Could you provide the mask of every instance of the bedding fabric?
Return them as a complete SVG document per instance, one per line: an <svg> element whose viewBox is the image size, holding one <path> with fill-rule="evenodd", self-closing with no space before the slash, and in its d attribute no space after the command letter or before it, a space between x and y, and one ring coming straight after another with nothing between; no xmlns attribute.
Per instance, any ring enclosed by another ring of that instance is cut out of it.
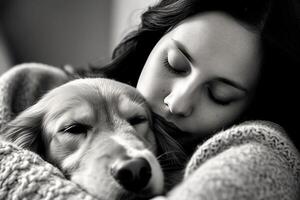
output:
<svg viewBox="0 0 300 200"><path fill-rule="evenodd" d="M300 199L300 158L299 153L282 129L278 126L270 122L254 121L234 126L215 135L199 146L186 167L184 180L165 196L156 197L152 200L212 200L216 199L221 200L241 200L245 199L258 200L268 199L277 200L295 200ZM0 199L94 199L75 184L65 179L62 173L55 167L41 159L38 155L25 149L20 148L8 142L0 141ZM45 92L68 81L67 75L61 69L41 64L22 64L11 69L0 77L0 129L20 112L37 101Z"/></svg>

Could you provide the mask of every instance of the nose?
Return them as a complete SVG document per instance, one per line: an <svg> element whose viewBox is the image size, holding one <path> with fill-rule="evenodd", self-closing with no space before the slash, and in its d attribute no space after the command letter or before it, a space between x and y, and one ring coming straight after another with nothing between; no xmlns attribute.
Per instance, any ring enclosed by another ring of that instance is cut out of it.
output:
<svg viewBox="0 0 300 200"><path fill-rule="evenodd" d="M147 186L152 174L151 173L151 167L149 163L146 159L142 158L129 158L131 159L123 160L118 160L112 165L111 170L111 174L117 182L118 182L127 190L134 192L138 192L145 188Z"/></svg>
<svg viewBox="0 0 300 200"><path fill-rule="evenodd" d="M165 97L164 102L164 103L167 107L170 113L174 114L175 115L186 117L190 115L191 115L193 108L192 99L194 98L190 92L186 89L180 89L182 90L173 91L167 96Z"/></svg>

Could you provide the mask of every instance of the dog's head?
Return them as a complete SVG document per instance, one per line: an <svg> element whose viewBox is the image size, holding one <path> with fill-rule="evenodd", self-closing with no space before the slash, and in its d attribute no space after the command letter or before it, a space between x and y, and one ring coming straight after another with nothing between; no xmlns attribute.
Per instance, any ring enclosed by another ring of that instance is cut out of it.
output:
<svg viewBox="0 0 300 200"><path fill-rule="evenodd" d="M34 105L23 112L9 124L5 132L5 137L20 146L35 151L45 159L60 168L69 179L75 182L92 194L103 199L117 199L123 196L134 195L150 197L163 191L163 176L162 171L154 155L157 149L155 139L150 127L151 121L150 112L143 98L133 87L112 80L96 78L98 79L77 79L52 90Z"/></svg>

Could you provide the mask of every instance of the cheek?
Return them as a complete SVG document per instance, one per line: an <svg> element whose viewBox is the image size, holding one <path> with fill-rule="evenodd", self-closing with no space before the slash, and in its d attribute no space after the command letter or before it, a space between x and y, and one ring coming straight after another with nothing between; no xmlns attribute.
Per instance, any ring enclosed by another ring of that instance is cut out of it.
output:
<svg viewBox="0 0 300 200"><path fill-rule="evenodd" d="M200 110L200 109L196 112L194 118L193 116L193 120L190 120L186 127L186 130L188 130L196 135L208 136L223 128L230 126L235 122L240 119L241 116L244 112L246 107L245 104L240 103L242 104L234 105L230 106L232 107L224 107L216 105L207 105Z"/></svg>
<svg viewBox="0 0 300 200"><path fill-rule="evenodd" d="M139 78L137 86L137 90L144 96L148 103L152 106L153 103L161 100L168 89L168 81L162 71L160 66L150 65L146 64Z"/></svg>
<svg viewBox="0 0 300 200"><path fill-rule="evenodd" d="M233 108L227 108L229 109L219 110L215 111L215 114L210 116L210 118L208 118L207 122L212 130L217 130L221 128L226 127L236 121L242 110Z"/></svg>
<svg viewBox="0 0 300 200"><path fill-rule="evenodd" d="M164 39L163 39L158 42L158 43L153 49L150 54L145 64L141 74L138 81L137 87L136 87L139 92L143 95L150 104L150 105L161 100L167 92L168 90L168 85L170 82L170 78L164 67L163 60L163 59L166 55L166 49L167 51L165 44Z"/></svg>

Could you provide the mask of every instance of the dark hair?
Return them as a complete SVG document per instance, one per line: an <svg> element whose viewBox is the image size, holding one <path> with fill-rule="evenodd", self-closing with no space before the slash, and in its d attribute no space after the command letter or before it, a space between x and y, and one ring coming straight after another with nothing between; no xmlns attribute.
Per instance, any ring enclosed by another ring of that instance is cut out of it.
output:
<svg viewBox="0 0 300 200"><path fill-rule="evenodd" d="M298 85L297 81L298 75L296 71L300 64L300 39L299 16L297 16L299 8L299 2L296 0L232 0L225 1L213 0L162 0L157 4L149 8L141 17L141 23L138 28L127 35L119 45L114 49L112 62L103 67L97 66L91 67L91 73L95 75L103 74L107 77L135 86L147 58L153 48L160 38L171 28L186 18L195 14L208 11L222 11L232 16L237 20L259 31L261 38L263 51L262 74L256 97L248 112L246 119L257 119L268 120L278 123L286 129L291 136L292 140L296 141L297 119L296 107L300 102L296 100L296 94L298 91Z"/></svg>

